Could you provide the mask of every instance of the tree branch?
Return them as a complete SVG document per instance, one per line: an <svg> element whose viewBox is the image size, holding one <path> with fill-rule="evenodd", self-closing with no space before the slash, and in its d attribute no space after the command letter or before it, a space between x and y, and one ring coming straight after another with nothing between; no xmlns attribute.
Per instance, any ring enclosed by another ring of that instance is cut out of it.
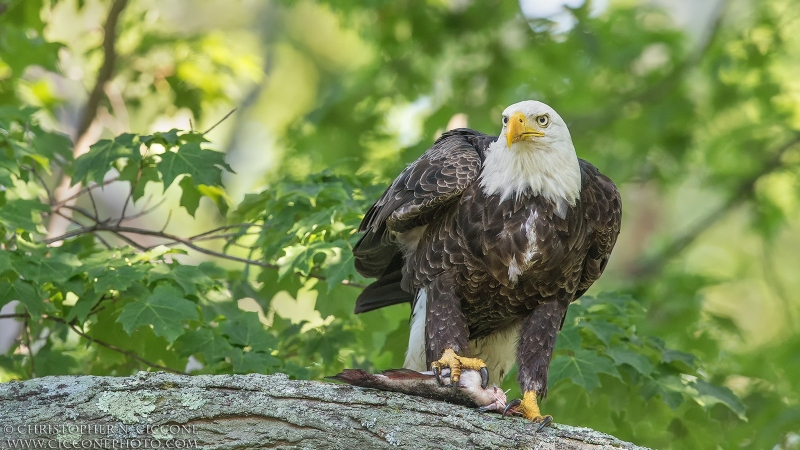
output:
<svg viewBox="0 0 800 450"><path fill-rule="evenodd" d="M36 169L35 164L31 165L31 170L43 188L45 189L49 205L53 205L55 202L55 200L52 193L47 185L45 181Z"/></svg>
<svg viewBox="0 0 800 450"><path fill-rule="evenodd" d="M64 218L70 222L75 224L80 227L83 227L84 225L76 220L71 216L62 213L58 210L55 210L54 213ZM112 247L99 233L95 232L94 235L109 251Z"/></svg>
<svg viewBox="0 0 800 450"><path fill-rule="evenodd" d="M126 6L128 0L115 0L111 6L104 27L104 36L102 46L104 53L104 61L98 73L97 79L91 92L79 123L76 134L79 138L85 134L96 117L98 108L105 91L105 86L112 78L117 55L115 46L119 17Z"/></svg>
<svg viewBox="0 0 800 450"><path fill-rule="evenodd" d="M237 109L236 107L229 112L221 119L201 134L203 134L203 135L207 134L231 116Z"/></svg>
<svg viewBox="0 0 800 450"><path fill-rule="evenodd" d="M25 346L26 344L29 359L30 369L30 378L36 378L35 360L32 348L32 342L30 334L30 327L29 317L24 318L23 330L23 334L25 338Z"/></svg>
<svg viewBox="0 0 800 450"><path fill-rule="evenodd" d="M127 351L105 341L91 337L77 328L75 324L58 317L46 315L41 315L42 319L67 325L74 332L79 336L93 343L127 356L150 367L170 372L176 374L185 374L185 372L179 371L153 362L139 356L134 353ZM20 313L4 314L0 315L0 319L22 319L24 322L24 336L30 359L31 378L35 378L35 368L31 346L31 339L28 327L31 315L27 313ZM92 314L100 311L93 309Z"/></svg>
<svg viewBox="0 0 800 450"><path fill-rule="evenodd" d="M103 47L104 57L103 63L98 73L96 81L84 108L73 140L74 144L73 157L77 158L89 151L91 145L100 137L100 125L96 120L99 106L101 99L104 94L106 85L112 79L116 55L115 45L118 21L121 14L127 4L127 0L114 0L109 10L104 27ZM71 179L63 174L54 194L55 199L58 204L74 204L74 200L80 193L80 184L71 185ZM48 226L48 236L50 237L61 234L68 228L68 222L59 217L51 216Z"/></svg>
<svg viewBox="0 0 800 450"><path fill-rule="evenodd" d="M34 438L47 446L52 441L54 449L61 442L92 442L96 439L107 439L127 448L133 443L152 448L164 447L162 440L182 445L172 446L226 450L247 448L388 449L444 448L449 449L517 449L521 448L586 450L597 449L635 450L641 447L590 429L556 424L534 434L535 424L520 418L502 418L499 414L479 413L467 407L402 394L316 381L291 380L284 374L214 375L181 376L165 373L140 373L129 377L63 376L0 384L0 399L7 428L4 439L11 441ZM41 424L44 431L33 435L28 427L15 425ZM111 425L124 424L127 431L111 434ZM67 437L59 431L62 425L75 430ZM168 427L171 436L162 436Z"/></svg>
<svg viewBox="0 0 800 450"><path fill-rule="evenodd" d="M121 223L125 221L129 221L137 218L142 217L150 213L159 207L166 202L167 198L164 197L154 205L148 208L147 205L151 199L149 197L145 202L144 209L137 213L126 217L122 216L120 217L118 222Z"/></svg>
<svg viewBox="0 0 800 450"><path fill-rule="evenodd" d="M29 315L25 313L13 313L9 314L2 314L0 315L0 319L11 319L15 318L24 319L29 317Z"/></svg>
<svg viewBox="0 0 800 450"><path fill-rule="evenodd" d="M92 190L88 190L87 192L90 199L95 217L99 218L99 213L96 202L93 195Z"/></svg>
<svg viewBox="0 0 800 450"><path fill-rule="evenodd" d="M183 245L200 253L219 258L264 268L278 270L280 266L259 260L235 256L201 247L195 244L193 240L207 240L206 236L212 233L233 228L246 226L248 224L241 224L225 226L187 238L160 231L149 230L141 228L110 224L105 220L104 222L97 222L93 225L80 227L55 237L45 239L44 242L48 245L88 233L94 233L102 231L113 233L141 251L150 250L156 246L145 247L123 234L124 233L156 237L172 241L174 245ZM340 284L362 289L367 286L344 279ZM69 207L91 218L91 213L82 208ZM310 273L308 277L326 281L327 277Z"/></svg>
<svg viewBox="0 0 800 450"><path fill-rule="evenodd" d="M185 374L185 373L150 361L137 355L134 353L127 351L107 342L94 338L86 334L76 327L74 323L69 322L59 317L43 315L42 319L61 323L66 325L74 332L81 337L93 343L102 346L111 350L127 356L148 366L176 374Z"/></svg>
<svg viewBox="0 0 800 450"><path fill-rule="evenodd" d="M53 208L60 208L74 200L82 195L87 193L99 187L103 187L119 180L119 177L113 177L106 180L104 180L103 183L97 184L96 183L89 186L83 188L69 197L59 201L51 206Z"/></svg>
<svg viewBox="0 0 800 450"><path fill-rule="evenodd" d="M85 339L116 352L120 353L147 365L148 366L177 374L185 374L183 372L152 362L133 353L122 349L112 344L99 340L88 335L79 330L75 325L70 323L71 324L67 324L70 328L74 332ZM60 322L66 323L64 320Z"/></svg>

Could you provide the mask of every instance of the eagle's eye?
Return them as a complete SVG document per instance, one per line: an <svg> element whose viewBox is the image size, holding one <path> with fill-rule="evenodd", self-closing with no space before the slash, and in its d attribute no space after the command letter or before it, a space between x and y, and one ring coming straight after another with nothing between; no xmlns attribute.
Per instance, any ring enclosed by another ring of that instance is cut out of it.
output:
<svg viewBox="0 0 800 450"><path fill-rule="evenodd" d="M536 118L536 121L540 127L544 128L548 126L550 122L550 118L548 114L544 114L539 116Z"/></svg>
<svg viewBox="0 0 800 450"><path fill-rule="evenodd" d="M506 115L502 116L502 122L504 126L507 125L509 119L508 116L504 116Z"/></svg>

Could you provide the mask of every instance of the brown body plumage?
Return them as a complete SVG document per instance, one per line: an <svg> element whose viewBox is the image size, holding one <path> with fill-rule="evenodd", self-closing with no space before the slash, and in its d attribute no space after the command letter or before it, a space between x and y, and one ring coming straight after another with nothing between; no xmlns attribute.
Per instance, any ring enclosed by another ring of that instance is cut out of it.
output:
<svg viewBox="0 0 800 450"><path fill-rule="evenodd" d="M605 267L619 231L621 216L621 201L614 183L588 162L578 159L573 169L568 155L564 156L566 170L579 170L570 176L579 178L579 191L570 196L569 179L558 174L560 166L539 175L558 188L512 188L502 186L502 179L487 180L487 156L493 152L511 151L501 139L471 130L459 129L445 133L422 157L407 167L367 213L360 229L366 233L355 247L356 267L364 276L378 279L358 297L356 313L402 302L412 302L412 310L425 316L424 331L425 368L411 367L423 371L447 349L486 359L492 377L502 378L513 361L504 360L490 363L495 353L515 352L519 370L519 380L524 390L546 395L548 363L569 303L580 297L599 277ZM509 343L497 337L504 333L517 339L516 349L508 349ZM515 172L524 168L494 166L493 173ZM411 342L406 366L415 365L411 354L414 350ZM421 298L425 301L425 311L415 307ZM549 161L545 148L541 162Z"/></svg>

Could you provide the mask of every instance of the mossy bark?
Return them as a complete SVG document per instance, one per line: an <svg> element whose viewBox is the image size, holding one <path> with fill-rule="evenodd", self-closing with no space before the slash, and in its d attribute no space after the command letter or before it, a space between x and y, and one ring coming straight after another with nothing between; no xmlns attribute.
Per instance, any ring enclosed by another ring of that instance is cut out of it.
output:
<svg viewBox="0 0 800 450"><path fill-rule="evenodd" d="M290 380L284 375L182 376L164 373L141 373L130 377L61 376L0 384L0 427L3 431L3 440L36 439L46 448L190 448L213 449L264 448L350 449L373 448L428 448L451 449L487 448L588 449L632 449L641 448L589 429L555 424L539 433L533 434L533 425L519 418L502 418L496 414L474 412L468 408L406 395L323 382ZM2 441L0 447L8 448L10 443Z"/></svg>

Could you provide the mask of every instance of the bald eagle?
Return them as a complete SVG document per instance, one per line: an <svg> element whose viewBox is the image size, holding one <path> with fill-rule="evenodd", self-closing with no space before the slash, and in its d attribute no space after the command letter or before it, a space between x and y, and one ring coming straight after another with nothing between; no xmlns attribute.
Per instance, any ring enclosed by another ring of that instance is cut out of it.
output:
<svg viewBox="0 0 800 450"><path fill-rule="evenodd" d="M548 370L555 342L570 303L582 296L604 271L621 226L621 199L615 184L590 163L577 157L566 122L549 106L537 101L525 101L508 106L502 114L502 129L499 138L464 128L445 132L421 157L408 166L367 212L359 229L364 233L354 249L356 270L364 276L378 278L359 295L354 312L359 313L402 302L411 302L410 339L404 367L419 370L450 368L452 381L457 384L460 368L479 370L487 378L499 384L516 360L523 398L509 404L509 411L545 425L553 418L541 415L537 399L546 396Z"/></svg>

